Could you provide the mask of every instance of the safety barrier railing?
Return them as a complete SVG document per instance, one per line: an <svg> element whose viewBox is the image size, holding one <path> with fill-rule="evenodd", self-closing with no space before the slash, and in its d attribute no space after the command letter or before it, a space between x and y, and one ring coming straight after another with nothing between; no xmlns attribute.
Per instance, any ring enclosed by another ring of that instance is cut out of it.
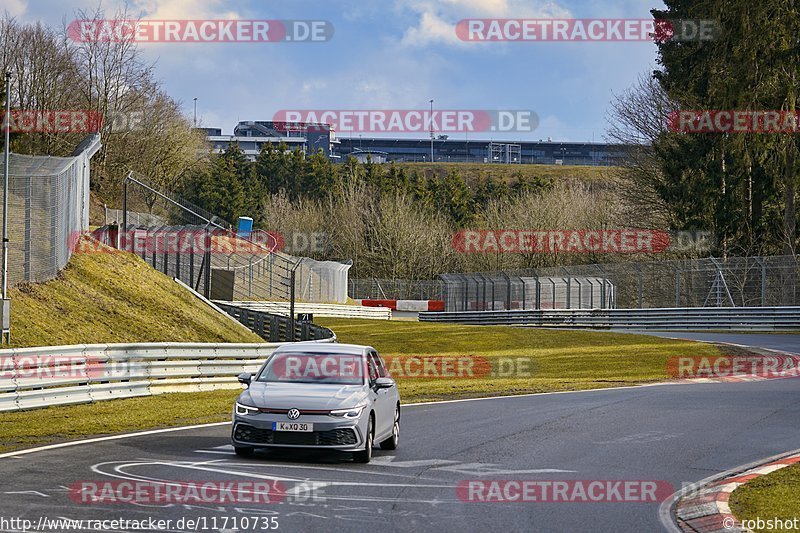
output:
<svg viewBox="0 0 800 533"><path fill-rule="evenodd" d="M222 389L236 389L241 387L236 378L241 372L256 372L260 366L282 343L248 344L207 344L152 343L148 344L108 344L8 349L0 350L0 412L25 410L52 406L87 403L98 401L155 395L172 392L195 392ZM316 342L336 342L334 337Z"/></svg>
<svg viewBox="0 0 800 533"><path fill-rule="evenodd" d="M270 342L290 342L335 339L335 334L330 329L308 322L297 321L292 316L283 316L245 307L241 307L224 302L216 301L215 305L233 317L264 339Z"/></svg>
<svg viewBox="0 0 800 533"><path fill-rule="evenodd" d="M737 330L760 331L800 330L800 307L720 307L714 308L612 309L487 311L443 313L420 313L419 321L485 325L517 325L547 327L614 329L693 330Z"/></svg>
<svg viewBox="0 0 800 533"><path fill-rule="evenodd" d="M310 314L317 317L354 318L382 320L391 320L391 309L387 307L364 307L357 305L324 304L312 303L295 303L295 314ZM248 302L214 302L218 304L226 304L250 310L266 312L284 316L288 316L291 305L287 302Z"/></svg>

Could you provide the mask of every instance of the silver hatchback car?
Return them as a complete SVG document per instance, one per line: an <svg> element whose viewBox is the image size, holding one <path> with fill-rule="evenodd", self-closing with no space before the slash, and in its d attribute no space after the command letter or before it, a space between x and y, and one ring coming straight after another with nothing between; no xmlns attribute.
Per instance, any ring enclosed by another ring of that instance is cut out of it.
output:
<svg viewBox="0 0 800 533"><path fill-rule="evenodd" d="M312 448L352 452L355 462L367 463L371 460L374 443L378 442L383 450L394 450L398 444L400 425L400 397L396 383L388 374L385 363L375 349L368 346L314 343L298 343L279 348L269 358L254 377L248 372L239 376L239 381L249 386L237 399L233 414L232 442L237 455L250 456L256 448Z"/></svg>

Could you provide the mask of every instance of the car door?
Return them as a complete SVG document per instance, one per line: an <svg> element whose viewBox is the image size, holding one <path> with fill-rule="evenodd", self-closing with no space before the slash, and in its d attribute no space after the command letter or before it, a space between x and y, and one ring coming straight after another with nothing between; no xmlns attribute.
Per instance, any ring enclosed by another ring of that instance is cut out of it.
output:
<svg viewBox="0 0 800 533"><path fill-rule="evenodd" d="M370 384L372 391L376 416L376 425L375 430L376 437L385 437L390 432L393 425L394 407L393 400L392 389L382 389L376 390L373 385L375 380L379 377L386 377L386 371L379 358L376 352L371 351L368 356L368 367L370 375Z"/></svg>
<svg viewBox="0 0 800 533"><path fill-rule="evenodd" d="M388 368L381 356L375 351L375 358L379 368L379 373L381 377L388 377L393 379L388 370ZM392 417L394 414L394 409L400 401L399 391L396 385L393 388L389 389L389 395L391 398L390 404L392 408Z"/></svg>

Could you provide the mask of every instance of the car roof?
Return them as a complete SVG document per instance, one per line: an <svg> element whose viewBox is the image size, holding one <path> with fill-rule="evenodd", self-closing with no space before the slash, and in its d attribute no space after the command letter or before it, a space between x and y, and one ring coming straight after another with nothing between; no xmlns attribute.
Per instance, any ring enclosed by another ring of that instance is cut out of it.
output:
<svg viewBox="0 0 800 533"><path fill-rule="evenodd" d="M322 353L339 354L362 355L375 348L368 346L349 344L330 343L308 342L299 342L286 344L278 348L274 353Z"/></svg>

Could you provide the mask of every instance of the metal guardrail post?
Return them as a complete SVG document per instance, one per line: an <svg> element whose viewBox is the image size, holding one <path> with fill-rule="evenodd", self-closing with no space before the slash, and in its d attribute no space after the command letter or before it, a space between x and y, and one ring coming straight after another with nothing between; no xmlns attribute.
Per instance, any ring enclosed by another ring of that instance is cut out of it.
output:
<svg viewBox="0 0 800 533"><path fill-rule="evenodd" d="M566 268L562 267L561 269L566 275L567 273L567 278L563 278L566 284L566 309L571 309L571 280L569 272Z"/></svg>

